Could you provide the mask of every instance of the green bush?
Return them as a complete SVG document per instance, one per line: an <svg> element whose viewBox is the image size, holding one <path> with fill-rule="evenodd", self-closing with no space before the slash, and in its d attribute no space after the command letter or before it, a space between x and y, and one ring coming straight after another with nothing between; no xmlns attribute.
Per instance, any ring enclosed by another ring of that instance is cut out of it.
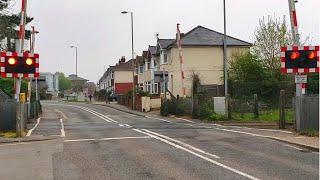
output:
<svg viewBox="0 0 320 180"><path fill-rule="evenodd" d="M168 116L169 114L168 108L170 108L168 106L170 103L168 100L166 101L162 101L161 105L160 114L163 116Z"/></svg>
<svg viewBox="0 0 320 180"><path fill-rule="evenodd" d="M215 113L213 113L209 116L208 120L213 121L218 121L225 120L226 119L224 115L219 114Z"/></svg>
<svg viewBox="0 0 320 180"><path fill-rule="evenodd" d="M214 112L214 107L212 102L205 102L201 104L200 103L199 112L199 118L202 119L208 119Z"/></svg>

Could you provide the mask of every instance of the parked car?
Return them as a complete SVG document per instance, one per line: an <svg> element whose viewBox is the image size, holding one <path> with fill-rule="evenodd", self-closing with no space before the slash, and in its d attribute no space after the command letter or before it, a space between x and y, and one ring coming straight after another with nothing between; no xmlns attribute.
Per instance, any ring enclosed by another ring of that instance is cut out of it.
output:
<svg viewBox="0 0 320 180"><path fill-rule="evenodd" d="M106 98L106 103L113 102L114 102L118 100L118 96L116 94L112 94Z"/></svg>

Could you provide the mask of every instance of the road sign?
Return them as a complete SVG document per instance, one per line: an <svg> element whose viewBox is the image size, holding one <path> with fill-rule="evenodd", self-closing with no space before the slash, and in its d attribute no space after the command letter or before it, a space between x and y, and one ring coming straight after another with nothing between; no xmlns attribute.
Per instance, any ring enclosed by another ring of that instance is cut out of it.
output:
<svg viewBox="0 0 320 180"><path fill-rule="evenodd" d="M295 82L296 84L300 84L307 83L307 75L295 75Z"/></svg>
<svg viewBox="0 0 320 180"><path fill-rule="evenodd" d="M28 78L39 77L39 54L33 54L25 52L26 53L6 52L0 52L0 76L4 78Z"/></svg>

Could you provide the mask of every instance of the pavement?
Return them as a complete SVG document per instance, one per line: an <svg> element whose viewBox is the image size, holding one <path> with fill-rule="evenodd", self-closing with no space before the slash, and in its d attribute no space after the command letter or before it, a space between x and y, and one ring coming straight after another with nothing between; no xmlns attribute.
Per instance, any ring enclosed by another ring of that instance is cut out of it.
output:
<svg viewBox="0 0 320 180"><path fill-rule="evenodd" d="M237 123L208 123L207 121L207 124L212 124L217 126L224 127L239 129L245 129L247 133L252 133L272 139L289 143L295 145L310 149L315 151L319 151L319 137L313 137L303 136L299 134L292 131L288 131L284 130L285 133L277 133L276 129L274 131L270 129L271 130L264 131L267 129L262 129L269 126L273 126L274 123L251 123L253 124L247 123L243 124ZM125 112L145 117L146 116L151 116L161 118L161 116L159 116L159 111L155 111L146 113L135 111L132 110L128 108L117 103L106 104L105 102L94 102L93 104L97 105L101 105L105 106ZM172 115L171 119L174 118L182 120L191 121L193 122L191 123L201 123L201 121L196 119L193 119L177 118L173 116ZM254 127L258 127L260 126L262 128L251 128L252 126Z"/></svg>
<svg viewBox="0 0 320 180"><path fill-rule="evenodd" d="M210 124L148 114L143 116L125 112L107 106L78 103L44 102L43 107L47 115L40 120L31 124L32 129L30 136L56 137L52 140L18 143L0 144L0 173L1 179L52 179L57 180L72 179L192 179L251 179L255 180L262 179L306 179L310 180L319 179L319 153L306 148L266 138L271 132L279 137L292 133L284 131L257 130L253 128L232 127Z"/></svg>

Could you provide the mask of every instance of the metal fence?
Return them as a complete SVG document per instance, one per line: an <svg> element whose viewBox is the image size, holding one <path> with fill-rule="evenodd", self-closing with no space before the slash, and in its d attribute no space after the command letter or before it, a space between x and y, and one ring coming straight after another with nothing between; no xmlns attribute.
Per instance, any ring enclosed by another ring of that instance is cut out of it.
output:
<svg viewBox="0 0 320 180"><path fill-rule="evenodd" d="M17 103L14 101L1 101L0 104L0 131L12 131L16 130L16 109Z"/></svg>

